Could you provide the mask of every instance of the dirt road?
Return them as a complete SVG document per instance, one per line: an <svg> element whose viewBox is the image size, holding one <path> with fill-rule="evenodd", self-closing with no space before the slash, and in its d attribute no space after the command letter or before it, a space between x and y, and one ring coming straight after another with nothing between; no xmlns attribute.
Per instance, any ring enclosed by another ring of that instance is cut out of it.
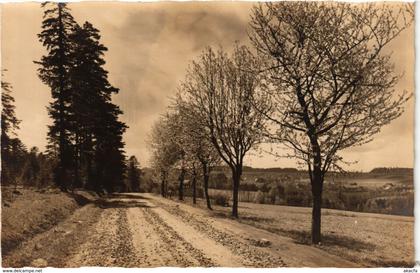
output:
<svg viewBox="0 0 420 273"><path fill-rule="evenodd" d="M296 244L290 238L284 237L228 219L210 217L203 210L148 194L121 194L97 204L89 204L76 211L73 215L52 229L38 235L15 250L3 257L2 267L41 266L64 267L99 266L130 267L159 267L163 266L184 267L210 267L214 266L231 267L308 267L357 267L357 265L314 247Z"/></svg>

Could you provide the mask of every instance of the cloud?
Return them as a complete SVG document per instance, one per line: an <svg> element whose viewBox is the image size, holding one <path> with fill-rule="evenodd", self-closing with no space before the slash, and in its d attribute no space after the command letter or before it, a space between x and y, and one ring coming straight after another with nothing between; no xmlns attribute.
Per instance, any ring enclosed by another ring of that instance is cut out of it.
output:
<svg viewBox="0 0 420 273"><path fill-rule="evenodd" d="M177 87L184 76L188 63L193 59L208 45L215 46L231 47L235 41L246 41L247 12L252 4L238 5L242 8L226 9L224 4L208 3L160 3L152 5L146 4L130 5L130 9L117 26L107 26L98 21L98 27L103 35L103 42L109 49L106 55L108 69L110 73L110 81L122 91L114 97L114 101L120 106L125 114L120 118L130 126L125 135L127 153L135 153L137 157L148 159L147 145L145 141L152 125L163 112L169 103L169 99L176 91Z"/></svg>
<svg viewBox="0 0 420 273"><path fill-rule="evenodd" d="M135 155L146 165L149 155L146 139L153 124L164 111L181 80L190 61L199 55L205 46L221 46L229 50L235 41L248 44L247 29L250 12L254 2L173 2L135 3L111 2L94 2L70 3L71 12L80 24L87 20L100 30L102 43L109 49L105 56L110 82L121 90L113 99L125 113L120 118L130 126L124 136L127 155ZM40 29L42 17L42 11L38 3L11 4L2 5L2 65L9 69L7 77L14 87L18 118L23 119L19 135L28 146L37 145L42 149L46 143L46 126L50 121L45 109L50 98L50 92L46 86L41 83L36 74L36 67L31 61L39 59L44 51L36 36ZM413 149L413 99L408 105L405 114L387 126L376 136L374 141L366 145L349 149L343 153L347 159L362 161L353 168L369 169L373 166L402 164L412 167ZM396 88L397 93L404 89L414 91L414 27L403 32L400 37L389 46L389 52L394 50L393 59L398 74L406 72ZM257 167L291 166L295 163L290 160L277 160L269 156L249 156L246 161Z"/></svg>

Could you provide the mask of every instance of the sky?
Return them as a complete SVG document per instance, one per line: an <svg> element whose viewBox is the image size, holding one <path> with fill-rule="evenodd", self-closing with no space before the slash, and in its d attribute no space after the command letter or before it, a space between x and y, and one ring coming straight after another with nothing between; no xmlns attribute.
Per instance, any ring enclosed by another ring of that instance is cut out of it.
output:
<svg viewBox="0 0 420 273"><path fill-rule="evenodd" d="M247 30L252 2L179 2L145 3L103 2L68 3L72 14L80 25L87 20L100 30L102 43L108 48L105 58L110 82L121 90L113 99L114 103L118 104L124 113L120 118L130 127L124 135L127 156L135 155L143 166L148 166L150 154L148 149L147 140L153 124L165 110L183 77L190 61L194 59L207 46L221 46L229 51L235 41L249 45ZM51 99L50 90L39 79L36 72L37 66L33 61L39 60L45 52L36 35L40 32L43 12L39 3L2 3L1 12L1 65L6 71L3 79L12 83L17 117L22 120L17 136L29 147L36 146L44 151L46 145L47 125L51 122L48 116L46 107ZM348 167L349 170L359 170L368 171L375 167L414 167L414 97L407 104L405 113L400 117L383 128L373 141L362 146L350 148L341 153L347 161L358 162ZM391 52L396 71L403 76L396 87L396 94L405 90L414 93L414 26L403 32L386 50ZM295 160L279 158L253 151L246 157L245 164L254 167L296 167ZM286 151L280 146L270 147L264 144L263 149L273 149L281 154Z"/></svg>

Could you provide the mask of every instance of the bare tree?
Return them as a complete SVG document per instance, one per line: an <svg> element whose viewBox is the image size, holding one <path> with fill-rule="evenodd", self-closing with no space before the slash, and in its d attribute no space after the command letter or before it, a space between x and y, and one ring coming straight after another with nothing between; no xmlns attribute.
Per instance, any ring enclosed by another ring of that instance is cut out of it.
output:
<svg viewBox="0 0 420 273"><path fill-rule="evenodd" d="M199 177L200 173L200 162L199 162L197 157L190 153L187 153L186 162L186 168L189 173L191 177L191 183L192 189L191 187L192 192L193 204L197 204L197 178Z"/></svg>
<svg viewBox="0 0 420 273"><path fill-rule="evenodd" d="M185 137L185 129L182 124L182 119L178 109L173 106L169 108L167 113L165 117L166 119L166 130L167 134L165 137L166 144L171 146L173 155L174 163L174 169L179 170L178 177L178 199L183 201L184 197L184 182L187 170L187 156L185 148L187 147L188 143Z"/></svg>
<svg viewBox="0 0 420 273"><path fill-rule="evenodd" d="M190 107L189 103L182 100L181 90L175 100L174 108L179 110L180 120L182 125L184 149L187 155L187 160L191 170L193 181L193 202L196 203L196 177L198 172L197 160L200 164L203 177L203 184L207 207L208 209L212 209L208 191L209 177L213 167L220 163L221 160L218 152L211 141L211 136L210 131L202 122L204 119L203 112L197 112L196 109Z"/></svg>
<svg viewBox="0 0 420 273"><path fill-rule="evenodd" d="M253 104L254 100L263 109L264 101L259 101L253 96L259 84L259 76L254 72L257 68L259 63L245 46L236 45L230 59L221 48L215 53L212 48L207 48L201 55L198 60L193 62L188 72L182 88L184 92L184 100L188 102L190 108L196 113L201 113L200 118L203 125L209 132L211 141L222 159L231 169L232 173L233 203L231 216L238 217L238 195L244 157L249 150L261 142L261 132L264 126L263 113L254 110Z"/></svg>
<svg viewBox="0 0 420 273"><path fill-rule="evenodd" d="M275 124L277 129L272 137L293 149L294 153L291 155L307 166L311 183L313 200L312 225L312 243L321 242L321 207L324 176L332 167L341 171L343 159L338 153L344 149L369 142L382 127L401 115L404 103L410 97L407 92L397 95L393 90L400 76L395 74L390 55L383 52L385 47L410 25L413 19L411 9L403 8L397 10L386 5L373 3L355 5L343 3L287 2L278 2L253 7L250 37L256 49L265 59L265 68L266 82L271 88L265 89L271 100L271 108L276 110L267 117Z"/></svg>
<svg viewBox="0 0 420 273"><path fill-rule="evenodd" d="M152 129L151 135L149 137L149 146L151 149L152 155L151 160L151 164L153 168L157 173L158 176L160 176L161 184L161 195L166 198L168 183L168 176L170 171L178 159L177 147L172 142L167 140L170 138L170 133L168 129L168 120L166 116L162 116L154 125Z"/></svg>

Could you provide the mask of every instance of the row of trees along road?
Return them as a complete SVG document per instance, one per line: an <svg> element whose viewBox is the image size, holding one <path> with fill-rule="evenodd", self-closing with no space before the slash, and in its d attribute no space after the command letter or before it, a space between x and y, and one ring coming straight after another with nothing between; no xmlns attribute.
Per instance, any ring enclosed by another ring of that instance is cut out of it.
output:
<svg viewBox="0 0 420 273"><path fill-rule="evenodd" d="M330 170L343 170L343 164L347 164L338 153L344 149L369 142L382 127L401 115L405 103L412 95L408 92L393 92L400 76L395 73L390 53L384 50L402 31L410 26L413 20L413 4L404 4L397 7L375 3L354 5L343 3L281 2L260 4L253 8L249 25L249 37L255 53L246 47L236 44L230 57L222 48L215 50L209 46L191 64L173 102L168 111L155 126L151 138L154 168L161 175L162 193L165 197L165 185L170 168L183 168L187 165L186 161L194 161L204 154L211 154L212 162L217 163L217 157L230 167L232 174L232 191L233 195L232 216L238 217L238 199L244 156L263 141L283 144L290 148L291 153L280 155L295 158L297 163L307 167L311 185L313 206L312 219L312 243L321 242L321 211L324 176Z"/></svg>
<svg viewBox="0 0 420 273"><path fill-rule="evenodd" d="M106 189L108 192L116 190L122 183L125 170L124 144L121 138L127 126L117 119L123 113L111 100L111 96L119 91L108 82L108 73L103 67L105 61L103 57L107 48L101 44L99 31L87 21L81 26L74 20L65 3L45 3L41 5L45 9L41 32L38 36L46 50L46 55L42 56L41 60L34 62L39 65L38 73L41 80L50 87L53 100L48 108L49 116L54 120L48 131L49 153L54 154L57 159L57 163L54 170L54 181L63 191L77 187L84 187L96 190Z"/></svg>

